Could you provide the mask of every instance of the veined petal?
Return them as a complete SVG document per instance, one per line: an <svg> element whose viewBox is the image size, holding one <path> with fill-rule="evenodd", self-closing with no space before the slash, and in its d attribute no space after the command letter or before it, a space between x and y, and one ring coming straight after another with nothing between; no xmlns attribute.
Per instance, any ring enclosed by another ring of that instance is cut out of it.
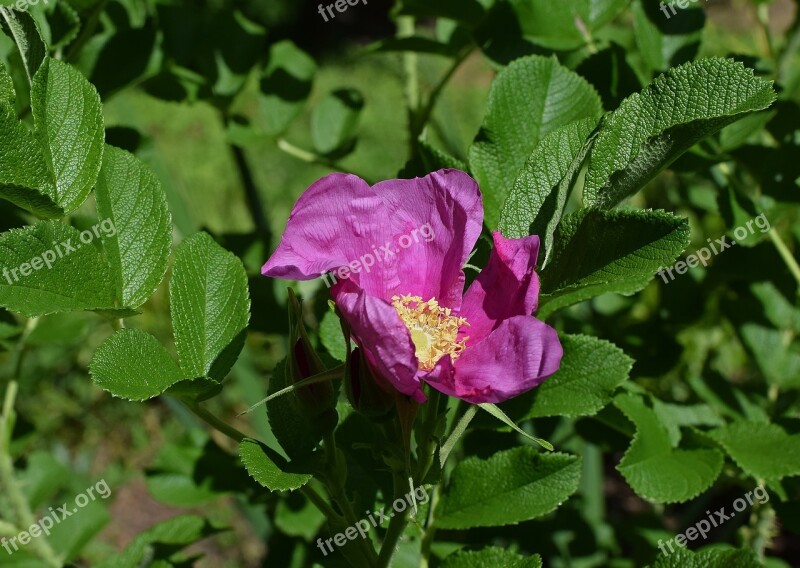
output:
<svg viewBox="0 0 800 568"><path fill-rule="evenodd" d="M399 392L414 397L417 402L423 402L427 399L422 391L418 373L418 363L415 353L415 348L408 329L403 323L394 307L381 298L370 296L351 281L344 281L333 288L334 299L344 318L350 326L352 334L363 351L368 362L380 376Z"/></svg>
<svg viewBox="0 0 800 568"><path fill-rule="evenodd" d="M433 387L448 395L457 397L471 403L499 403L519 395L537 386L558 370L563 353L556 331L542 322L530 316L517 316L503 322L483 341L467 348L453 365L448 358L442 359L434 370L423 378Z"/></svg>
<svg viewBox="0 0 800 568"><path fill-rule="evenodd" d="M412 240L406 249L395 245L399 278L397 286L387 292L387 299L394 295L415 295L427 300L435 297L441 305L455 309L460 308L464 284L463 268L482 231L483 211L478 184L464 172L444 169L414 180L390 180L374 185L375 194L383 201L385 209L391 211L392 221L398 234L411 236Z"/></svg>
<svg viewBox="0 0 800 568"><path fill-rule="evenodd" d="M464 296L460 316L466 318L470 325L463 330L463 334L469 336L468 346L473 345L483 340L505 320L515 316L530 315L537 309L539 290L539 278L535 271L540 241L538 236L531 236L519 239L505 239L500 232L493 232L494 246L487 264L472 284Z"/></svg>

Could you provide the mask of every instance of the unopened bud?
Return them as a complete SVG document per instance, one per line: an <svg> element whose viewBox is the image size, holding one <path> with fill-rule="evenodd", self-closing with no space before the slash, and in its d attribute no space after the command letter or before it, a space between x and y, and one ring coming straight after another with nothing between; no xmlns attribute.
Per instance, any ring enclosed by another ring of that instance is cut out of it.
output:
<svg viewBox="0 0 800 568"><path fill-rule="evenodd" d="M354 408L368 417L378 420L388 417L395 405L395 399L391 392L386 389L373 371L360 348L355 348L349 357L345 377L345 388L348 399Z"/></svg>

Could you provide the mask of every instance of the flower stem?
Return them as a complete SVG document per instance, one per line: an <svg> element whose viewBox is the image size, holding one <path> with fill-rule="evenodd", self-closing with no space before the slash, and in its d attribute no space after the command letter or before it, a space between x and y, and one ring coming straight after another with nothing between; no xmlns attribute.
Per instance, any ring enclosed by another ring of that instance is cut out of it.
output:
<svg viewBox="0 0 800 568"><path fill-rule="evenodd" d="M441 464L443 467L449 455L465 431L471 421L477 412L478 408L476 405L470 405L465 413L456 424L452 433L442 446L440 450L440 458Z"/></svg>
<svg viewBox="0 0 800 568"><path fill-rule="evenodd" d="M791 273L800 287L800 267L789 248L774 229L769 229L768 234L773 244ZM800 293L800 289L798 289L798 293Z"/></svg>
<svg viewBox="0 0 800 568"><path fill-rule="evenodd" d="M24 527L33 526L36 522L28 502L22 491L21 487L15 477L13 462L10 452L11 431L13 422L13 409L17 392L17 382L12 380L7 387L2 414L0 418L0 484L4 489L15 515L17 523ZM46 539L32 539L31 548L47 565L59 568L63 566L63 562L51 547Z"/></svg>
<svg viewBox="0 0 800 568"><path fill-rule="evenodd" d="M240 443L248 436L232 426L226 423L195 402L187 402L188 408L197 416L220 432L226 435L238 443Z"/></svg>
<svg viewBox="0 0 800 568"><path fill-rule="evenodd" d="M324 444L327 457L327 474L324 480L331 498L339 507L342 512L348 527L355 527L359 520L346 493L343 480L340 475L335 437L333 432L327 432L324 436ZM355 543L365 560L368 567L374 566L377 559L376 552L368 539L356 539Z"/></svg>
<svg viewBox="0 0 800 568"><path fill-rule="evenodd" d="M377 560L377 568L385 568L389 567L397 545L405 529L408 511L406 510L401 513L395 512L394 516L392 517ZM402 499L405 491L405 480L403 475L399 472L394 472L393 489L394 497L393 501L397 499Z"/></svg>

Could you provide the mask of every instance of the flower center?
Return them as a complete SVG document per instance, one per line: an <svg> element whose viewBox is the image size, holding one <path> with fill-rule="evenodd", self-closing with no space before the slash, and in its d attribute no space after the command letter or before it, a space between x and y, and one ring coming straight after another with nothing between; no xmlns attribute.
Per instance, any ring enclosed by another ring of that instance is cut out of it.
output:
<svg viewBox="0 0 800 568"><path fill-rule="evenodd" d="M464 351L466 341L470 338L466 337L458 339L459 327L470 325L465 318L451 315L451 308L442 308L434 297L424 302L420 296L392 296L392 304L409 330L413 342L415 346L420 369L427 371L433 369L436 363L445 355L449 355L453 361Z"/></svg>

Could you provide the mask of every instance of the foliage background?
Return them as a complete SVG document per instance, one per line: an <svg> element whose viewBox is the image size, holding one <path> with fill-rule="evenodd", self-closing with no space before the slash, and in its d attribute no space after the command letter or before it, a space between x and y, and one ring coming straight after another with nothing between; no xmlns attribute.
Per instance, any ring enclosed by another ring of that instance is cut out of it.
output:
<svg viewBox="0 0 800 568"><path fill-rule="evenodd" d="M108 142L134 151L160 178L172 213L175 243L203 229L242 259L248 273L253 313L247 342L220 395L209 405L236 425L277 446L264 412L236 416L265 396L268 378L286 353L285 288L259 275L260 266L277 242L294 201L310 183L334 169L352 170L371 182L398 176L416 143L407 124L403 57L380 42L396 34L393 5L371 0L325 24L313 3L281 0L162 2L72 0L32 10L56 56L78 67L101 92ZM105 478L114 489L113 499L81 514L74 562L93 567L157 522L188 512L230 529L188 549L206 555L197 566L304 566L318 560L312 540L323 519L300 497L264 493L235 466L228 441L208 430L175 400L165 397L140 405L113 398L91 383L87 370L92 354L114 331L94 314L73 313L44 316L31 328L9 312L0 311L0 356L5 384L12 376L20 383L13 454L33 507L78 494L96 479ZM561 330L611 340L635 361L626 390L653 400L660 419L699 448L708 444L699 429L730 419L779 424L792 440L762 438L758 443L776 450L775 460L797 459L800 424L797 284L770 238L753 239L748 245L724 252L706 273L692 272L665 286L658 278L634 296L605 295L563 311L555 324ZM568 49L550 49L548 37L538 37L525 51L552 54L594 83L608 111L670 66L692 58L733 55L765 77L779 79L780 102L695 148L630 200L635 207L664 209L690 219L692 251L763 209L792 251L800 238L797 201L800 134L800 68L797 2L710 2L680 19L683 34L647 35L646 27L634 23L645 11L656 27L666 22L656 7L636 2ZM728 505L762 479L744 475L729 458L711 489L685 504L652 504L635 493L616 468L636 429L621 404L607 406L597 417L536 419L535 433L583 457L580 491L554 513L514 526L443 532L439 556L463 544L490 543L543 557L546 566L640 566L656 561L656 544L704 517L703 511ZM480 127L495 71L511 57L510 52L461 48L454 53L464 57L431 111L427 141L463 162ZM800 566L797 478L789 476L777 484L785 494L750 518L732 521L713 533L709 541L767 551L769 566ZM336 89L355 89L363 99L353 147L323 159L310 159L302 152L314 149L314 110ZM463 455L485 456L520 444L516 437L482 416L464 442ZM172 339L166 279L134 324L170 346ZM302 49L310 60L288 48L287 69L300 70L283 102L276 103L261 68L281 59L276 46ZM430 93L451 66L452 57L421 52L418 57L420 92ZM326 310L325 290L317 282L298 285L318 322ZM28 223L25 213L3 201L0 228L5 231ZM449 21L423 17L418 31L429 38L449 36ZM1 36L0 58L14 69L14 44ZM444 1L431 3L431 11L469 8ZM415 565L402 552L396 566ZM74 218L94 214L90 202ZM488 32L502 38L506 28ZM411 13L421 2L406 3Z"/></svg>

